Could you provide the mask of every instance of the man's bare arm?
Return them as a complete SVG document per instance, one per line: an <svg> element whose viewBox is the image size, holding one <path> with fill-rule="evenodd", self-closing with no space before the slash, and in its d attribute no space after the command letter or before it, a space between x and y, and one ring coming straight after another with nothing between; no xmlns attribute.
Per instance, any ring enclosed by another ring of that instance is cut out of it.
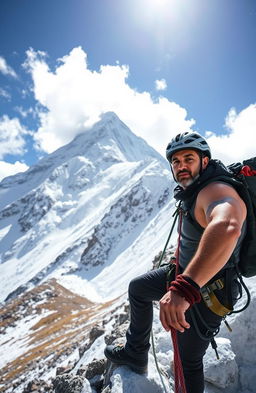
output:
<svg viewBox="0 0 256 393"><path fill-rule="evenodd" d="M201 239L196 253L183 273L190 277L201 287L207 283L226 263L230 257L236 245L238 239L240 235L242 226L246 216L246 208L244 203L234 189L227 185L220 183L212 183L199 193L195 210L195 215L198 221L205 229Z"/></svg>

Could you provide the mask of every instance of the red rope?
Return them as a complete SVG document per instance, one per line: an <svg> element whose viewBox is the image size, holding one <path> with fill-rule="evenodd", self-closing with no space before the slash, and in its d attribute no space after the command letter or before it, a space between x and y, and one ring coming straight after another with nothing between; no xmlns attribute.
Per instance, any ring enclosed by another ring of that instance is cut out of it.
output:
<svg viewBox="0 0 256 393"><path fill-rule="evenodd" d="M174 366L175 388L175 393L186 393L186 389L184 375L178 346L177 331L176 329L172 328L171 329L171 335L173 344L174 356ZM182 212L180 208L179 216L178 237L178 241L176 257L176 272L175 276L179 275L179 260L181 232L182 216Z"/></svg>
<svg viewBox="0 0 256 393"><path fill-rule="evenodd" d="M173 328L171 328L171 335L173 343L174 357L174 367L175 387L175 393L186 393L186 389L185 382L182 365L179 352L177 336L177 330Z"/></svg>
<svg viewBox="0 0 256 393"><path fill-rule="evenodd" d="M200 287L196 288L196 283L193 285L189 282L187 277L181 274L180 274L176 277L175 281L172 281L170 286L168 289L176 293L180 296L185 298L190 305L191 306L195 303L199 303L201 300Z"/></svg>
<svg viewBox="0 0 256 393"><path fill-rule="evenodd" d="M245 176L256 176L256 170L253 170L250 166L246 165L244 166L243 166L240 172L240 174L243 174Z"/></svg>

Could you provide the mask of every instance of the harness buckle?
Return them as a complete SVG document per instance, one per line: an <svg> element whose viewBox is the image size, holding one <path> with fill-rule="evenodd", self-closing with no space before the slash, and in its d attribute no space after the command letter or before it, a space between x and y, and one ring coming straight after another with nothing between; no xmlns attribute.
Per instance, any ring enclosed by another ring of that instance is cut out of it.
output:
<svg viewBox="0 0 256 393"><path fill-rule="evenodd" d="M212 303L210 295L211 290L206 286L205 286L200 289L200 291L202 296L208 308L209 306L209 309L212 305Z"/></svg>
<svg viewBox="0 0 256 393"><path fill-rule="evenodd" d="M232 306L231 308L227 307L221 303L220 302L217 297L214 293L215 290L224 288L224 282L221 278L216 280L212 283L205 286L201 288L201 294L204 301L207 307L213 312L218 315L223 317L232 311L233 310Z"/></svg>
<svg viewBox="0 0 256 393"><path fill-rule="evenodd" d="M210 286L212 290L220 290L224 288L224 281L220 278L216 280L211 284L208 286Z"/></svg>

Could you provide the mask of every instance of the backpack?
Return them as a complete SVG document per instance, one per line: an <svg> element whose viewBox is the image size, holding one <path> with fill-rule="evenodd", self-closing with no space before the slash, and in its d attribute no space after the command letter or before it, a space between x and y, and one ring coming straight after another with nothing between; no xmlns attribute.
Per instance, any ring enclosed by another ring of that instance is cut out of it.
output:
<svg viewBox="0 0 256 393"><path fill-rule="evenodd" d="M245 203L247 208L247 228L245 237L242 243L238 268L243 277L251 277L256 275L256 157L254 157L246 160L241 163L235 163L227 166L228 169L232 174L237 183L234 185L238 193Z"/></svg>

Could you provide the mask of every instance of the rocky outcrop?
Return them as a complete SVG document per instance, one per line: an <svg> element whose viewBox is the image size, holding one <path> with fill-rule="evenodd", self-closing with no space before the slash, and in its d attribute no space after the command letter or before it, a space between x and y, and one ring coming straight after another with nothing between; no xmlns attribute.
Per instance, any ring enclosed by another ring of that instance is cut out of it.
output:
<svg viewBox="0 0 256 393"><path fill-rule="evenodd" d="M52 383L50 382L46 382L43 380L38 379L34 379L34 380L29 382L24 389L22 393L38 393L43 392L54 393Z"/></svg>
<svg viewBox="0 0 256 393"><path fill-rule="evenodd" d="M111 374L114 368L111 368L109 374L109 365L105 357L98 359L94 359L87 364L82 364L77 368L78 362L69 362L66 366L56 367L56 376L48 381L47 382L41 379L35 378L26 385L21 393L37 393L41 392L58 393L107 393L111 392L110 379ZM118 314L116 309L112 310L107 322L112 321L112 329L109 335L104 337L106 344L123 341L128 324L129 309L128 304L124 304L123 307L118 306ZM102 324L96 323L89 331L87 344L79 347L79 364L83 359L83 355L101 335L105 334L105 330Z"/></svg>
<svg viewBox="0 0 256 393"><path fill-rule="evenodd" d="M85 382L83 377L75 375L75 376L68 374L65 374L57 376L53 382L53 388L55 393L81 393L83 389L84 383Z"/></svg>
<svg viewBox="0 0 256 393"><path fill-rule="evenodd" d="M117 244L122 248L122 242L128 243L127 241L134 231L136 227L148 221L152 215L156 205L157 205L159 209L166 203L169 198L170 192L169 188L163 190L163 191L156 201L155 196L150 189L140 181L116 202L105 215L102 219L99 225L95 226L93 233L87 241L87 243L81 256L81 263L89 269L92 266L103 265Z"/></svg>
<svg viewBox="0 0 256 393"><path fill-rule="evenodd" d="M62 369L57 366L74 353L79 353L78 362L85 351L91 347L95 340L105 333L105 329L102 323L105 314L103 305L95 304L69 291L60 285L54 279L44 284L39 286L15 299L8 302L0 311L1 350L7 351L10 344L18 336L30 343L28 348L16 359L10 355L8 363L2 368L0 376L0 392L11 392L13 388L22 385L27 381L25 376L36 375L36 379L26 385L24 393L31 392L36 393L37 389L33 387L33 383L40 386L42 377L51 370L57 367L57 374L66 373L71 373L75 366L75 362ZM93 373L97 373L94 369L103 368L98 364L92 364L85 373L85 377L89 372L90 379ZM97 316L99 309L103 309L101 316ZM33 315L38 316L33 324ZM38 392L46 391L39 388ZM81 369L79 375L84 374ZM5 390L1 390L4 385ZM112 304L108 303L106 307ZM25 328L28 323L29 327Z"/></svg>
<svg viewBox="0 0 256 393"><path fill-rule="evenodd" d="M25 232L32 228L51 208L54 202L50 196L46 194L44 189L39 189L30 193L21 199L20 201L22 205L22 211L19 219L18 220L19 225L20 223L21 231Z"/></svg>

